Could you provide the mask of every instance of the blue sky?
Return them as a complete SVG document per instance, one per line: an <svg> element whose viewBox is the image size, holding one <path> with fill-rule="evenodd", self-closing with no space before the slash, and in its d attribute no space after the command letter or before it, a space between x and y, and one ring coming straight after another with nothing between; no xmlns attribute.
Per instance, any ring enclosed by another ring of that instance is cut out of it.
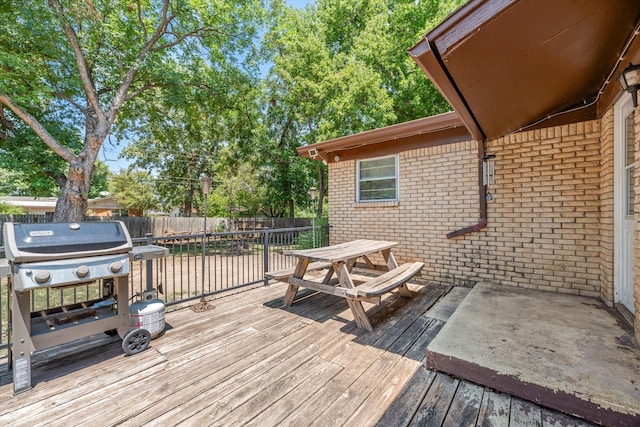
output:
<svg viewBox="0 0 640 427"><path fill-rule="evenodd" d="M123 146L123 141L119 144L115 144L116 140L115 138L111 137L111 141L108 139L104 142L99 155L100 160L104 161L112 173L117 173L122 169L126 169L130 162L126 160L118 158ZM287 4L293 7L302 9L308 4L312 4L314 0L287 0Z"/></svg>
<svg viewBox="0 0 640 427"><path fill-rule="evenodd" d="M288 4L293 7L300 8L305 8L303 7L310 3L313 3L313 1L305 0L288 0L287 3Z"/></svg>

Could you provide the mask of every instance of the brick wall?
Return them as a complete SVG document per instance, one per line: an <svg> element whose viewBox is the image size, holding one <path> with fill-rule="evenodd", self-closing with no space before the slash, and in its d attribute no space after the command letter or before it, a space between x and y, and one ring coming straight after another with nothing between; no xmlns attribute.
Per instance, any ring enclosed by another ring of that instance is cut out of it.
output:
<svg viewBox="0 0 640 427"><path fill-rule="evenodd" d="M469 284L474 260L458 252L466 246L466 241L448 241L445 236L450 231L478 221L477 195L477 146L475 141L399 153L400 171L400 201L396 203L356 203L355 161L346 161L330 164L329 215L331 226L331 242L336 243L361 238L366 238L397 241L403 243L393 252L400 261L427 260L429 267L423 270L423 278L430 281L454 284ZM475 247L468 247L469 252L476 251Z"/></svg>
<svg viewBox="0 0 640 427"><path fill-rule="evenodd" d="M595 121L520 133L488 143L486 151L496 154L496 191L488 209L490 228L482 237L499 249L498 254L513 270L498 271L494 281L526 287L594 296L600 295L601 272L599 263L600 253L600 123Z"/></svg>
<svg viewBox="0 0 640 427"><path fill-rule="evenodd" d="M396 240L403 243L395 252L400 261L423 260L427 263L422 275L427 281L458 285L471 285L480 281L592 296L599 296L604 275L600 263L602 257L600 219L601 178L600 173L600 122L590 122L519 133L489 142L486 151L495 155L496 183L490 190L495 199L488 203L488 226L482 231L451 239L446 238L446 233L477 223L479 219L477 175L477 143L473 141L400 153L400 199L399 203L355 204L355 161L347 161L330 164L329 216L332 226L332 243L365 237Z"/></svg>

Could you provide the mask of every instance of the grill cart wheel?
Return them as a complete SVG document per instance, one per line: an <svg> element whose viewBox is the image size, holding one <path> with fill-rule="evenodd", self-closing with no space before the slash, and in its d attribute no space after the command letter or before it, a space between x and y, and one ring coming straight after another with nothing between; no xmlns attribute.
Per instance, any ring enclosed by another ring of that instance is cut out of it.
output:
<svg viewBox="0 0 640 427"><path fill-rule="evenodd" d="M151 335L149 331L145 329L134 329L127 333L123 339L122 346L123 351L128 355L133 355L145 350L148 346L151 339Z"/></svg>

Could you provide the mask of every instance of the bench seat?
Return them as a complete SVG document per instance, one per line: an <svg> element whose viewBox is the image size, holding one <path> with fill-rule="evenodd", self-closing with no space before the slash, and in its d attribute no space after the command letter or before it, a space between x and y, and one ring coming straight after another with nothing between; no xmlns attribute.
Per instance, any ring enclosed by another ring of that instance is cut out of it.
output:
<svg viewBox="0 0 640 427"><path fill-rule="evenodd" d="M265 277L287 283L289 279L289 277L293 276L296 266L285 269L267 272L265 273ZM308 264L306 271L308 272L318 270L320 270L331 267L331 263L318 261L314 262Z"/></svg>
<svg viewBox="0 0 640 427"><path fill-rule="evenodd" d="M378 297L396 288L404 285L414 276L419 273L424 266L423 261L403 264L375 278L346 291L347 296L353 298L363 297L366 298Z"/></svg>

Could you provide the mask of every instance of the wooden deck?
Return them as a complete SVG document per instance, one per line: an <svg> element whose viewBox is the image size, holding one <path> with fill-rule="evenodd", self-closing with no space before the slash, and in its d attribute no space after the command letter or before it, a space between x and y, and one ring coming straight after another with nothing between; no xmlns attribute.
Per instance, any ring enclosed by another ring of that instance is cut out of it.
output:
<svg viewBox="0 0 640 427"><path fill-rule="evenodd" d="M332 425L385 426L419 425L424 426L560 426L589 424L485 388L425 369L423 361L427 344L445 323L429 316L430 309L448 293L450 287L409 285L417 294L411 299L389 294L378 307L367 306L374 328L372 333L357 328L345 299L303 291L293 307L281 308L287 284L278 283L249 290L212 301L213 309L198 313L187 309L167 314L166 334L153 341L149 349L132 357L124 357L118 341L57 360L33 364L33 390L13 398L11 379L4 362L0 367L0 426L76 425L96 426L109 425L183 425L328 426Z"/></svg>

